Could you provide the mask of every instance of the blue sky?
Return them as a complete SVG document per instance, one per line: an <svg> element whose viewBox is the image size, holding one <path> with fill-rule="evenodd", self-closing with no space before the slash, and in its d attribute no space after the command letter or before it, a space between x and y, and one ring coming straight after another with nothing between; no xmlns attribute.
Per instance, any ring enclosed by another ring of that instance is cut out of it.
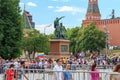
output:
<svg viewBox="0 0 120 80"><path fill-rule="evenodd" d="M49 27L47 27L49 24L53 24L55 18L58 17L65 16L65 18L61 20L61 21L66 28L69 28L77 26L81 26L81 23L84 18L85 18L86 12L88 5L88 0L21 0L20 5L20 6L23 11L24 5L25 2L26 6L26 10L30 12L33 16L33 20L36 24L36 29L40 30L41 33L44 33L44 29L45 29L45 33L48 34L53 33L54 30L53 25L52 25ZM120 0L99 0L99 6L100 12L102 16L102 19L106 18L107 16L111 14L112 10L112 9L116 9L115 10L116 17L120 17L120 6L117 6L120 4Z"/></svg>

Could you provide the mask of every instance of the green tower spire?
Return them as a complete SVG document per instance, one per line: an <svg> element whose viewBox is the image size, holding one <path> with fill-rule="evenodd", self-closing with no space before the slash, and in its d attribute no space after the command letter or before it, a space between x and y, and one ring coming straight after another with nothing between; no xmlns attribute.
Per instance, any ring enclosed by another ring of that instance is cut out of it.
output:
<svg viewBox="0 0 120 80"><path fill-rule="evenodd" d="M35 28L35 24L36 23L32 22L32 16L27 10L26 12L26 7L24 3L24 8L22 16L23 17L24 29L34 29Z"/></svg>

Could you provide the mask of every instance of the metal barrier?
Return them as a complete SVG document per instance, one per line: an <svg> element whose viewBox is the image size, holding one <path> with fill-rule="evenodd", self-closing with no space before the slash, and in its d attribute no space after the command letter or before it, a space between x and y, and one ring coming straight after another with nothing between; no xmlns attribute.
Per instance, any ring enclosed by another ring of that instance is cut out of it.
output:
<svg viewBox="0 0 120 80"><path fill-rule="evenodd" d="M42 64L44 65L35 65L27 67L24 67L24 69L53 69L54 65L52 64L46 64L48 65ZM83 69L88 70L90 69L90 65L82 64L71 64L71 69L74 70L79 70ZM97 69L113 69L113 65L99 65L98 64ZM0 69L0 75L2 72L3 74L6 69L6 67L4 67L5 65ZM64 69L66 66L66 64L65 64L62 65Z"/></svg>
<svg viewBox="0 0 120 80"><path fill-rule="evenodd" d="M54 66L52 65L43 65L45 66L43 70L41 67L36 67L35 69L35 67L31 69L28 69L24 68L24 73L25 71L26 75L29 79L30 80L53 80L53 75L54 71L49 71L52 70ZM85 80L89 80L90 76L89 74L89 70L90 66L86 65L85 64L83 68L82 65L70 65L72 66L76 66L76 70L74 71L72 71L72 75L74 78L74 80ZM106 75L108 71L109 72L112 72L113 66L105 65L101 65L103 66L97 66L97 69L99 69L101 78L103 80L105 80L103 75ZM5 80L5 70L2 70L2 73L0 73L0 80ZM21 80L26 80L23 76L23 79ZM65 68L65 65L62 66ZM110 79L105 79L108 80ZM82 79L81 78L82 75Z"/></svg>
<svg viewBox="0 0 120 80"><path fill-rule="evenodd" d="M62 73L66 70L60 71L56 71L45 69L47 70L39 69L25 69L22 71L24 71L26 76L27 76L29 80L54 80L54 76L52 75L56 72L61 72ZM75 80L90 80L90 75L91 71L83 70L73 70L75 71L72 70L68 72L72 72L72 76L74 79ZM99 73L100 77L100 80L110 80L110 75L113 74L115 73L111 73L113 72L108 70L109 71L101 71L100 69ZM5 80L5 72L4 74L0 74L0 80ZM22 80L26 80L25 77L22 76ZM94 73L96 72L91 72ZM120 75L119 73L118 75ZM15 78L14 80L16 80Z"/></svg>

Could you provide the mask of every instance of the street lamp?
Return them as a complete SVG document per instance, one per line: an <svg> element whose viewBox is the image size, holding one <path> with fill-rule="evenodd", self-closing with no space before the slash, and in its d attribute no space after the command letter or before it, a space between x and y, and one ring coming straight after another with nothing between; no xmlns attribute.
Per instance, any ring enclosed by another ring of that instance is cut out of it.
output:
<svg viewBox="0 0 120 80"><path fill-rule="evenodd" d="M106 56L108 54L109 46L109 32L106 25L103 27L105 31L105 35L106 45L105 44L106 48Z"/></svg>
<svg viewBox="0 0 120 80"><path fill-rule="evenodd" d="M45 32L46 28L51 26L53 24L50 24L44 27L44 34L45 36Z"/></svg>
<svg viewBox="0 0 120 80"><path fill-rule="evenodd" d="M106 39L105 37L106 43L105 47L106 45L106 56L108 54L109 50L109 42L110 44L109 39L109 32L107 28L107 27L106 23L103 27L104 29L105 35ZM112 14L107 16L106 19L108 19L108 17L113 16L114 16L114 12L113 10Z"/></svg>

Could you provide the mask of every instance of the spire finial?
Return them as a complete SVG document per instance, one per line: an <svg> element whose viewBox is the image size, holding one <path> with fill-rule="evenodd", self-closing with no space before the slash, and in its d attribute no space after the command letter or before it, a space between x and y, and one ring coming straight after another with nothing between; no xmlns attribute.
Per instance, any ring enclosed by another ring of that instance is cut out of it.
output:
<svg viewBox="0 0 120 80"><path fill-rule="evenodd" d="M24 11L26 11L26 6L24 2Z"/></svg>

